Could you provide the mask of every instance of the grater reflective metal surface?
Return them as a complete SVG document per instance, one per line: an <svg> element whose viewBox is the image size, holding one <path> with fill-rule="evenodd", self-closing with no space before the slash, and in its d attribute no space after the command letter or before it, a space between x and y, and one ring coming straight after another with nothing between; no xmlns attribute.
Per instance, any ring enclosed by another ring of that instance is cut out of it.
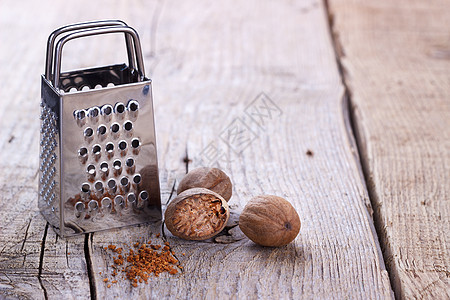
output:
<svg viewBox="0 0 450 300"><path fill-rule="evenodd" d="M69 25L56 30L48 37L46 71L42 76L41 99L41 128L38 208L44 216L60 235L64 237L84 233L161 220L161 208L153 109L151 80L145 77L140 42L136 32L122 21L109 20ZM73 71L61 73L61 62L63 46L71 39L110 33L120 33L124 35L129 59L128 63Z"/></svg>

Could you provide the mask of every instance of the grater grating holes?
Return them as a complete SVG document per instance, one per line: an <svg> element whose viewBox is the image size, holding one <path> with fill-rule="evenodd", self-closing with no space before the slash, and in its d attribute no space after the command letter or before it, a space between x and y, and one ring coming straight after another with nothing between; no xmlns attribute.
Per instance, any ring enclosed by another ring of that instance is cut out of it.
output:
<svg viewBox="0 0 450 300"><path fill-rule="evenodd" d="M98 202L96 200L92 200L88 202L90 203L88 204L90 212L92 213L92 212L97 210L98 208Z"/></svg>
<svg viewBox="0 0 450 300"><path fill-rule="evenodd" d="M101 158L101 146L99 144L95 144L92 149L93 156L96 162L97 161Z"/></svg>
<svg viewBox="0 0 450 300"><path fill-rule="evenodd" d="M117 139L119 137L120 133L119 134L120 127L119 123L113 123L111 126L111 137L112 135L113 139Z"/></svg>
<svg viewBox="0 0 450 300"><path fill-rule="evenodd" d="M109 173L109 166L107 162L102 162L100 165L100 175L103 180L104 180L108 177Z"/></svg>
<svg viewBox="0 0 450 300"><path fill-rule="evenodd" d="M128 157L125 163L126 167L126 172L129 174L134 174L135 170L135 162L133 158L129 157L129 159Z"/></svg>
<svg viewBox="0 0 450 300"><path fill-rule="evenodd" d="M89 181L93 182L95 179L96 174L96 170L95 165L91 164L87 167L86 173L87 171L87 176Z"/></svg>
<svg viewBox="0 0 450 300"><path fill-rule="evenodd" d="M136 197L134 193L129 193L127 196L127 202L130 203L135 203L136 199Z"/></svg>
<svg viewBox="0 0 450 300"><path fill-rule="evenodd" d="M91 187L89 183L83 183L81 187L81 191L80 195L83 200L87 200L90 199L91 195Z"/></svg>
<svg viewBox="0 0 450 300"><path fill-rule="evenodd" d="M125 202L123 196L119 195L117 195L114 199L115 207L119 209L120 209L124 208L125 204Z"/></svg>
<svg viewBox="0 0 450 300"><path fill-rule="evenodd" d="M83 212L85 208L84 203L82 202L77 202L75 205L76 210L79 212Z"/></svg>
<svg viewBox="0 0 450 300"><path fill-rule="evenodd" d="M102 199L101 204L103 208L108 209L108 208L110 209L112 205L112 202L110 198L108 197L106 197Z"/></svg>
<svg viewBox="0 0 450 300"><path fill-rule="evenodd" d="M40 117L41 121L40 156L40 164L39 169L41 173L39 194L47 205L52 207L52 211L56 213L57 209L53 205L56 198L55 190L56 181L54 180L56 175L56 169L54 166L57 158L54 150L56 149L57 143L56 137L57 115L41 100L41 112Z"/></svg>
<svg viewBox="0 0 450 300"><path fill-rule="evenodd" d="M133 154L135 154L135 155L139 154L141 144L139 139L137 138L135 138L131 140L131 145Z"/></svg>
<svg viewBox="0 0 450 300"><path fill-rule="evenodd" d="M126 121L123 125L123 127L124 133L127 138L131 138L133 134L133 124L130 120Z"/></svg>
<svg viewBox="0 0 450 300"><path fill-rule="evenodd" d="M97 107L93 107L88 110L88 115L90 122L94 124L98 122L100 113L100 109Z"/></svg>
<svg viewBox="0 0 450 300"><path fill-rule="evenodd" d="M78 157L80 161L82 164L86 163L86 162L88 158L88 151L86 147L83 147L78 150Z"/></svg>
<svg viewBox="0 0 450 300"><path fill-rule="evenodd" d="M130 189L130 185L128 177L124 176L123 176L120 181L121 189L124 193L128 192Z"/></svg>
<svg viewBox="0 0 450 300"><path fill-rule="evenodd" d="M107 127L103 124L101 124L97 129L97 134L99 138L99 140L103 141L107 136Z"/></svg>
<svg viewBox="0 0 450 300"><path fill-rule="evenodd" d="M84 183L82 186L81 191L85 193L91 192L90 191L90 184L88 183Z"/></svg>
<svg viewBox="0 0 450 300"><path fill-rule="evenodd" d="M120 175L122 171L122 164L120 160L119 159L115 159L117 160L114 160L113 164L114 176L120 176Z"/></svg>
<svg viewBox="0 0 450 300"><path fill-rule="evenodd" d="M86 142L89 143L93 141L93 132L94 132L92 128L88 127L84 130L84 137Z"/></svg>
<svg viewBox="0 0 450 300"><path fill-rule="evenodd" d="M134 100L130 100L128 104L128 114L130 119L132 120L136 120L137 116L138 116L139 104L138 102Z"/></svg>
<svg viewBox="0 0 450 300"><path fill-rule="evenodd" d="M141 140L137 137L133 137L134 122L137 118L139 110L139 103L135 100L129 100L126 106L120 101L113 105L107 104L99 107L95 106L91 108L76 110L74 116L79 126L85 127L86 119L91 124L97 124L101 117L102 121L96 128L96 132L90 125L84 128L83 133L84 139L88 144L96 141L89 152L87 146L82 146L78 151L79 160L83 164L90 162L86 168L86 179L93 184L92 189L89 183L82 183L81 195L87 208L89 213L86 217L97 215L97 211L114 213L127 207L126 203L142 208L142 203L150 198L147 190L139 190L142 179L141 174L135 173L136 163L134 156L138 154L141 148ZM116 144L110 141L103 146L100 142L104 141L109 135L114 140L121 138ZM123 161L117 158L113 159L117 155L123 158L129 152L127 148L131 148L131 155ZM114 159L111 164L104 160L97 165L103 154L107 160ZM123 176L119 179L125 167L126 174L132 177ZM52 139L45 139L43 143L53 143ZM75 206L77 218L80 213ZM123 121L127 115L127 120Z"/></svg>
<svg viewBox="0 0 450 300"><path fill-rule="evenodd" d="M114 195L116 193L117 189L117 184L115 179L111 178L112 179L109 179L107 184L108 192L112 195Z"/></svg>
<svg viewBox="0 0 450 300"><path fill-rule="evenodd" d="M86 111L81 109L74 112L74 116L77 122L78 126L82 127L83 126L85 125L86 121Z"/></svg>
<svg viewBox="0 0 450 300"><path fill-rule="evenodd" d="M102 115L105 122L109 122L112 118L112 115L113 109L111 105L103 105L101 109L101 115Z"/></svg>
<svg viewBox="0 0 450 300"><path fill-rule="evenodd" d="M133 184L137 186L141 183L142 179L141 175L139 174L135 174L133 177Z"/></svg>
<svg viewBox="0 0 450 300"><path fill-rule="evenodd" d="M97 181L96 183L95 181L94 188L94 193L97 198L101 198L103 196L104 190L103 182L101 181Z"/></svg>
<svg viewBox="0 0 450 300"><path fill-rule="evenodd" d="M147 191L143 191L141 192L140 192L139 196L139 200L143 201L147 201L149 197L149 195Z"/></svg>
<svg viewBox="0 0 450 300"><path fill-rule="evenodd" d="M111 159L113 157L114 153L114 144L110 142L106 144L105 150L107 154L108 159Z"/></svg>
<svg viewBox="0 0 450 300"><path fill-rule="evenodd" d="M114 113L115 111L116 117L120 120L122 120L124 117L126 110L125 105L122 103L120 102L116 104L114 108Z"/></svg>
<svg viewBox="0 0 450 300"><path fill-rule="evenodd" d="M125 140L121 140L118 145L119 151L121 156L125 156L127 152L128 148L127 142Z"/></svg>

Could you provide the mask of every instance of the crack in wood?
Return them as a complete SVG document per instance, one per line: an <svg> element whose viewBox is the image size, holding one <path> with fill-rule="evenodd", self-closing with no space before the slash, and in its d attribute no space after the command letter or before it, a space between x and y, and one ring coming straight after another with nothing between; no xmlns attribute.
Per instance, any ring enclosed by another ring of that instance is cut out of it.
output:
<svg viewBox="0 0 450 300"><path fill-rule="evenodd" d="M431 288L443 279L440 278L436 280L435 280L426 286L419 292L420 298L421 299L425 298L424 297L424 293L431 289Z"/></svg>
<svg viewBox="0 0 450 300"><path fill-rule="evenodd" d="M171 192L167 200L166 205L169 203L175 191L176 181L175 179L174 182L172 186ZM164 227L165 222L164 219L161 223L161 230L163 238L163 239L167 239L166 238Z"/></svg>
<svg viewBox="0 0 450 300"><path fill-rule="evenodd" d="M189 171L189 163L193 161L189 158L188 149L188 148L186 144L185 153L185 158L184 156L183 161L185 163L185 167L186 175Z"/></svg>
<svg viewBox="0 0 450 300"><path fill-rule="evenodd" d="M69 265L68 250L68 241L66 241L66 249L65 253L67 266L69 269Z"/></svg>
<svg viewBox="0 0 450 300"><path fill-rule="evenodd" d="M176 188L175 190L176 183L176 179L175 179L173 184L171 190L170 194L166 202L165 201L165 205L169 204L170 201L172 197L175 192Z"/></svg>
<svg viewBox="0 0 450 300"><path fill-rule="evenodd" d="M162 233L162 239L164 243L168 242L167 238L165 234L164 227L164 222L162 222L162 229L161 227ZM180 265L181 265L181 264L180 260L172 249L173 248L169 245L166 246L168 246L171 253L177 260ZM181 273L184 273L184 268L181 268Z"/></svg>
<svg viewBox="0 0 450 300"><path fill-rule="evenodd" d="M26 252L23 257L22 266L23 269L24 267L27 255Z"/></svg>
<svg viewBox="0 0 450 300"><path fill-rule="evenodd" d="M41 244L41 248L39 261L38 274L38 280L42 289L44 294L44 298L47 300L48 298L47 291L44 285L43 284L41 276L42 276L42 272L44 256L45 248L45 244L48 231L49 224L47 221L44 231L44 233Z"/></svg>
<svg viewBox="0 0 450 300"><path fill-rule="evenodd" d="M23 242L20 250L21 252L23 251L26 240L27 240L28 232L32 219L31 217L30 219L26 228L26 229Z"/></svg>
<svg viewBox="0 0 450 300"><path fill-rule="evenodd" d="M400 283L396 278L398 278L398 270L396 270L395 265L391 263L392 253L386 235L380 212L376 204L377 202L374 193L374 184L369 175L367 162L361 158L363 154L362 141L360 134L356 125L355 107L353 107L352 98L352 93L346 81L347 73L343 64L342 60L345 56L344 48L339 37L339 33L335 30L334 17L329 5L329 0L324 0L324 4L325 12L328 17L328 26L337 66L344 89L343 102L345 115L344 119L349 122L348 131L348 135L356 150L355 157L362 171L362 181L365 185L368 195L371 208L367 207L369 214L372 218L374 228L381 250L380 256L383 260L379 262L384 264L385 268L387 269L393 295L397 300L398 296L396 292L401 290Z"/></svg>
<svg viewBox="0 0 450 300"><path fill-rule="evenodd" d="M93 242L93 233L87 233L85 235L84 248L85 256L87 271L89 282L90 295L93 300L97 299L97 295L95 279L94 271L93 270L90 248Z"/></svg>

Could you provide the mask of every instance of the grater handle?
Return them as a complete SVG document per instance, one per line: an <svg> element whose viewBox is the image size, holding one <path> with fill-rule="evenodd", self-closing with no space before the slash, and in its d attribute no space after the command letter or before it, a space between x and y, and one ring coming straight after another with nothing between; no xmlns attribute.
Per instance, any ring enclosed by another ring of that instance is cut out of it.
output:
<svg viewBox="0 0 450 300"><path fill-rule="evenodd" d="M142 53L139 37L137 33L133 28L126 26L110 26L106 27L101 27L93 29L88 29L74 32L66 35L61 38L58 42L55 48L55 54L53 67L54 69L53 84L55 88L59 88L59 83L61 71L61 64L62 52L64 44L70 40L88 36L105 34L112 33L123 33L132 37L134 46L134 53L136 57L137 69L139 75L138 77L138 81L142 81L145 75Z"/></svg>
<svg viewBox="0 0 450 300"><path fill-rule="evenodd" d="M50 82L52 78L52 67L54 51L55 51L54 47L55 41L59 35L68 32L73 31L77 31L85 29L102 27L122 25L123 26L127 26L127 24L120 20L102 20L98 21L88 22L68 25L61 27L57 29L51 33L48 39L47 45L45 77ZM130 68L135 69L135 59L131 37L127 34L125 34L126 45Z"/></svg>

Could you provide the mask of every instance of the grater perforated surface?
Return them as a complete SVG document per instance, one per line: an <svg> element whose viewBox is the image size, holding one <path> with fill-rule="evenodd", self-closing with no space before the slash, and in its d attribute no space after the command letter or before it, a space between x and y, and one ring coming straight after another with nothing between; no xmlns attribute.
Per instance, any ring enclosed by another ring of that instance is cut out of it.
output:
<svg viewBox="0 0 450 300"><path fill-rule="evenodd" d="M139 115L139 103L131 98L126 106L123 102L117 102L112 106L107 104L100 107L96 106L73 111L74 121L81 129L84 141L77 152L80 163L86 166L85 181L80 184L80 195L74 198L76 210L74 212L77 218L88 219L97 215L120 213L122 210L132 208L132 206L145 206L148 199L145 195L151 192L139 187L141 175L136 172L135 160L139 153L141 142L139 138L133 136L133 126ZM109 142L107 137L111 137L113 141Z"/></svg>
<svg viewBox="0 0 450 300"><path fill-rule="evenodd" d="M139 40L136 32L121 21L114 20L75 24L60 28L50 35L47 51L46 74L42 76L41 102L41 139L39 197L39 208L44 216L60 235L67 236L149 222L161 222L161 209L152 100L151 81L144 76L143 63ZM61 73L61 54L64 43L70 39L105 33L125 33L130 65L122 64L73 71ZM59 39L58 44L54 45L57 35L70 32Z"/></svg>
<svg viewBox="0 0 450 300"><path fill-rule="evenodd" d="M57 122L57 115L43 102L41 102L41 111L40 118L41 122L40 139L40 165L39 169L40 173L39 190L39 195L50 209L56 213L58 205L55 206L56 194L55 192L56 184L55 178L56 174L56 169L55 165L57 157L56 150L58 145L57 136L57 130L56 126Z"/></svg>

